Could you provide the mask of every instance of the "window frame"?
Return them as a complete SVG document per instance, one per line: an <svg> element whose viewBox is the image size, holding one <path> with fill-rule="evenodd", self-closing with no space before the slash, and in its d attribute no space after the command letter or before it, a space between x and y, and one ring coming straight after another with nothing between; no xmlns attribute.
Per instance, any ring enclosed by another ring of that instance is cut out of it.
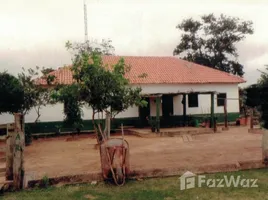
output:
<svg viewBox="0 0 268 200"><path fill-rule="evenodd" d="M223 107L224 106L224 102L227 97L227 93L218 93L217 96L217 107ZM224 95L226 97L221 97L221 95Z"/></svg>
<svg viewBox="0 0 268 200"><path fill-rule="evenodd" d="M199 97L198 93L189 93L188 96L188 108L198 108L199 106ZM190 98L192 98L195 97L194 99L190 100ZM194 101L196 102L193 102Z"/></svg>

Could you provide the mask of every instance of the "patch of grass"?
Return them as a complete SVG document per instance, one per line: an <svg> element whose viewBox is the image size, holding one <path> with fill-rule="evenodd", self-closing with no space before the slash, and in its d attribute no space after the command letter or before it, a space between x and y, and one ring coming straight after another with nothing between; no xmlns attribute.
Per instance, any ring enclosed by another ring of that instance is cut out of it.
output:
<svg viewBox="0 0 268 200"><path fill-rule="evenodd" d="M85 184L72 186L65 186L57 188L55 187L49 187L46 189L37 189L26 191L5 194L1 199L8 200L109 200L174 200L178 199L183 200L187 200L191 199L198 200L216 199L221 200L254 200L258 199L263 200L268 199L267 193L268 183L268 169L262 169L258 170L253 170L236 172L220 173L207 175L206 179L209 178L221 178L225 175L229 177L230 175L241 176L241 178L258 179L258 188L245 188L241 187L235 188L236 187L211 188L204 186L200 188L196 188L185 190L180 190L180 185L178 177L147 179L140 181L128 181L124 187L117 187L113 185L103 183L99 183L96 185Z"/></svg>
<svg viewBox="0 0 268 200"><path fill-rule="evenodd" d="M49 179L47 175L46 175L42 178L40 187L43 188L48 188L49 186Z"/></svg>

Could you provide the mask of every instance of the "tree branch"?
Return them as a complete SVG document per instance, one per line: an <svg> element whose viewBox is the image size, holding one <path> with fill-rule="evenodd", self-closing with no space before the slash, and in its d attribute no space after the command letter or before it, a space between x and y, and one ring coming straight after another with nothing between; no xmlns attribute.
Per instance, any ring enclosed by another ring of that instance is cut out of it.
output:
<svg viewBox="0 0 268 200"><path fill-rule="evenodd" d="M34 107L34 108L37 114L37 119L36 117L35 123L37 123L39 118L40 118L41 114L40 115L40 110L41 106L39 104L36 109L36 107Z"/></svg>

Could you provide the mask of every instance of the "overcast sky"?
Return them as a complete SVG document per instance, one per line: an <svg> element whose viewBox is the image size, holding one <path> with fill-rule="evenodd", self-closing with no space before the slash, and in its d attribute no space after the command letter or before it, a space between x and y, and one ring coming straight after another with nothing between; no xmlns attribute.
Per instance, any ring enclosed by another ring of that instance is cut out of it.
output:
<svg viewBox="0 0 268 200"><path fill-rule="evenodd" d="M88 30L90 39L95 39L110 38L113 42L116 55L163 56L172 56L172 52L179 40L180 36L178 30L174 27L183 19L189 17L195 18L207 13L224 14L239 17L245 20L252 20L254 24L255 33L247 38L238 45L239 55L239 60L245 67L245 78L249 84L256 82L259 75L258 69L263 69L265 64L268 64L268 1L224 0L209 0L205 1L183 0L87 0L88 14ZM0 36L1 40L0 47L0 71L7 70L12 73L17 73L23 67L43 66L56 68L71 63L71 56L65 49L64 45L67 40L78 42L84 40L83 0L0 0Z"/></svg>

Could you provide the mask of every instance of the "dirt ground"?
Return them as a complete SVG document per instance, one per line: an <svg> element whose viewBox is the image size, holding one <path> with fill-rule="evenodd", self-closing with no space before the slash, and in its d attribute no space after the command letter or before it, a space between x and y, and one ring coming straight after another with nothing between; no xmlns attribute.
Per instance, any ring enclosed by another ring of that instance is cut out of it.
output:
<svg viewBox="0 0 268 200"><path fill-rule="evenodd" d="M256 160L260 160L262 156L261 143L262 134L258 134L248 133L248 127L233 127L228 131L212 134L202 134L190 136L145 138L134 136L124 136L130 146L130 156L131 170L159 168L167 168L201 166L211 164L224 164L233 163L239 161ZM67 137L34 140L32 145L26 148L25 161L25 166L26 172L31 179L39 179L46 175L49 177L55 177L67 175L74 175L93 172L100 172L100 163L99 150L95 149L96 139L89 137L81 137L76 140L67 141Z"/></svg>

